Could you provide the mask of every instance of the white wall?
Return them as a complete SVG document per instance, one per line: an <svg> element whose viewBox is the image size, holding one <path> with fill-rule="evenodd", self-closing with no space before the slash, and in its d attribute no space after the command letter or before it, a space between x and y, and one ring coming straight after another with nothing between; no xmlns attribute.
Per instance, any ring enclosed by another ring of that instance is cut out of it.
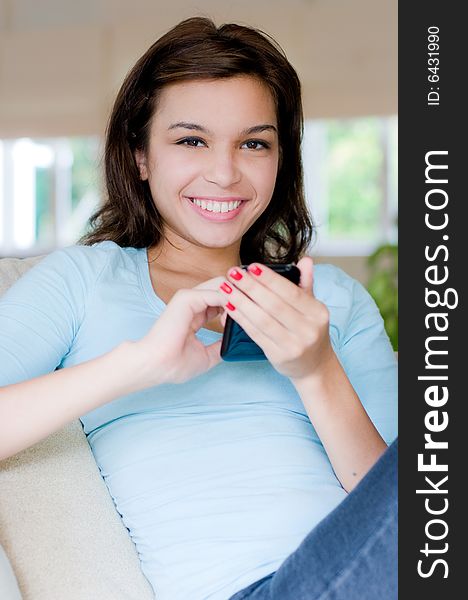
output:
<svg viewBox="0 0 468 600"><path fill-rule="evenodd" d="M276 38L299 73L304 89L304 106L306 117L316 117L395 114L397 110L397 0L243 0L232 2L212 0L0 0L0 137L43 136L102 133L112 101L127 71L152 42L183 18L199 14L213 17L216 23L237 22L259 27Z"/></svg>

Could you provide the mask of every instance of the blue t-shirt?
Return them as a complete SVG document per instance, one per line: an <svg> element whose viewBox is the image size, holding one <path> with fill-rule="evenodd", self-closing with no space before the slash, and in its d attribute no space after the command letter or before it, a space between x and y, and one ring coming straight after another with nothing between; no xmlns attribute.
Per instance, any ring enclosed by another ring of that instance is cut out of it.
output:
<svg viewBox="0 0 468 600"><path fill-rule="evenodd" d="M143 570L159 600L225 600L242 588L276 570L315 525L346 496L292 383L266 362L221 363L204 374L182 384L165 384L121 397L80 417L87 439L116 506L136 546ZM88 246L74 246L52 252L16 282L0 300L0 385L15 383L98 357L123 341L141 339L166 307L152 289L145 249L123 248L110 241ZM396 361L377 308L365 289L342 271L330 265L315 266L314 293L330 310L330 333L333 347L369 415L388 444L396 437ZM221 338L221 334L203 328L196 334L206 345Z"/></svg>

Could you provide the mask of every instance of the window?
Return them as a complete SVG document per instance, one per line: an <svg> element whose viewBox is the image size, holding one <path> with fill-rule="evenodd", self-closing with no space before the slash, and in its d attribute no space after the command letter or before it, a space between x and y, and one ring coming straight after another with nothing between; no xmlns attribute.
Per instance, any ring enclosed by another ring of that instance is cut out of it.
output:
<svg viewBox="0 0 468 600"><path fill-rule="evenodd" d="M349 120L309 120L305 122L303 153L306 196L316 227L317 239L312 252L317 256L369 255L379 244L396 242L397 230L397 117L386 118L368 117ZM21 256L46 253L55 248L74 244L85 231L88 218L100 203L100 174L101 140L97 137L80 138L65 138L0 140L0 255Z"/></svg>
<svg viewBox="0 0 468 600"><path fill-rule="evenodd" d="M0 141L0 255L21 256L46 253L55 248L73 244L85 232L86 222L99 203L99 177L98 165L100 153L100 140L96 137L85 138L23 139Z"/></svg>
<svg viewBox="0 0 468 600"><path fill-rule="evenodd" d="M386 118L369 117L350 120L310 120L305 123L303 150L306 196L316 226L317 240L313 250L316 255L368 255L379 245L386 242L395 243L397 235L397 117Z"/></svg>

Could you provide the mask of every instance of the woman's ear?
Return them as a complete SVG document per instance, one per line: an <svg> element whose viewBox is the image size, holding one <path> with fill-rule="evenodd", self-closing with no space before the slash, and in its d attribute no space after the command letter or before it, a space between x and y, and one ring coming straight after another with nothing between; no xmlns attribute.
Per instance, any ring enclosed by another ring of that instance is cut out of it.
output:
<svg viewBox="0 0 468 600"><path fill-rule="evenodd" d="M140 179L144 181L148 179L148 173L147 169L146 158L142 150L135 150L135 157L136 163L138 167L140 175Z"/></svg>

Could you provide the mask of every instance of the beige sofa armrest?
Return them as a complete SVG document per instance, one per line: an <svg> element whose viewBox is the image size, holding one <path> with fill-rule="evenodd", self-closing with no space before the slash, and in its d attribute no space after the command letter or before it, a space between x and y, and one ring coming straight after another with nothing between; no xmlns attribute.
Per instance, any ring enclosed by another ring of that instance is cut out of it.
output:
<svg viewBox="0 0 468 600"><path fill-rule="evenodd" d="M22 600L22 598L15 575L7 556L0 544L0 598L7 600Z"/></svg>
<svg viewBox="0 0 468 600"><path fill-rule="evenodd" d="M87 600L94 598L113 600L148 600L155 597L140 568L136 550L114 506L88 445L79 421L75 421L36 445L0 463L0 541L12 564L25 600Z"/></svg>

